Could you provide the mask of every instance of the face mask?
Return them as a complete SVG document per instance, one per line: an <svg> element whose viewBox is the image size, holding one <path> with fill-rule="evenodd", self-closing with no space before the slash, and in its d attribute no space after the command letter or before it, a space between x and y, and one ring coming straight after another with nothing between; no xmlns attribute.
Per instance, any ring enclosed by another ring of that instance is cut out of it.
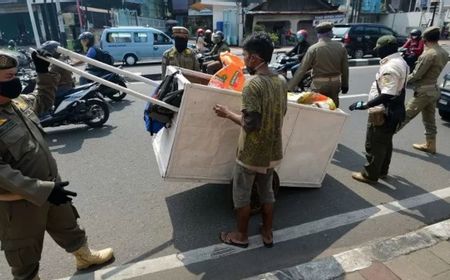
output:
<svg viewBox="0 0 450 280"><path fill-rule="evenodd" d="M18 97L22 91L22 85L19 78L17 77L16 77L11 80L6 82L0 82L0 95L8 98L13 99Z"/></svg>
<svg viewBox="0 0 450 280"><path fill-rule="evenodd" d="M392 51L392 48L388 48L380 47L380 49L379 47L377 51L378 57L380 57L382 59L394 53L396 53Z"/></svg>
<svg viewBox="0 0 450 280"><path fill-rule="evenodd" d="M413 36L411 37L413 40L417 40L419 38L417 36Z"/></svg>
<svg viewBox="0 0 450 280"><path fill-rule="evenodd" d="M298 35L297 38L298 42L302 42L304 39L305 38L301 35Z"/></svg>
<svg viewBox="0 0 450 280"><path fill-rule="evenodd" d="M220 43L221 39L220 41L220 37L213 37L212 40L213 43L216 44Z"/></svg>
<svg viewBox="0 0 450 280"><path fill-rule="evenodd" d="M175 43L175 47L179 53L183 52L187 47L187 45L188 41L186 39L182 38L176 38L174 39Z"/></svg>
<svg viewBox="0 0 450 280"><path fill-rule="evenodd" d="M257 71L261 66L265 64L265 62L261 62L260 64L253 68L253 67L246 66L247 72L251 75L255 75Z"/></svg>

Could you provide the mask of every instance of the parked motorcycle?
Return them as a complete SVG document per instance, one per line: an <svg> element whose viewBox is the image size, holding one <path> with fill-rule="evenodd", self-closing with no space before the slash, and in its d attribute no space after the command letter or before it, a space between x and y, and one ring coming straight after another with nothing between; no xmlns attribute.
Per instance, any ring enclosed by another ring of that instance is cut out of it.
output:
<svg viewBox="0 0 450 280"><path fill-rule="evenodd" d="M22 94L28 94L34 91L34 90L36 86L36 77L37 75L35 71L31 69L21 68L18 69L17 75L19 78L22 85Z"/></svg>
<svg viewBox="0 0 450 280"><path fill-rule="evenodd" d="M274 72L283 75L287 80L288 78L288 72L290 71L292 72L292 68L299 63L299 59L298 56L291 56L293 57L288 56L284 53L281 53L276 56L276 62L274 63L269 64L269 68ZM303 78L300 82L298 86L299 87L301 91L307 91L310 89L312 80L311 73L311 71L307 71ZM290 74L293 76L293 73Z"/></svg>
<svg viewBox="0 0 450 280"><path fill-rule="evenodd" d="M96 83L91 83L77 87L55 98L55 103L51 111L40 116L40 122L43 127L53 127L72 124L81 124L83 123L93 128L101 127L108 120L110 112L107 103L99 92L100 84Z"/></svg>

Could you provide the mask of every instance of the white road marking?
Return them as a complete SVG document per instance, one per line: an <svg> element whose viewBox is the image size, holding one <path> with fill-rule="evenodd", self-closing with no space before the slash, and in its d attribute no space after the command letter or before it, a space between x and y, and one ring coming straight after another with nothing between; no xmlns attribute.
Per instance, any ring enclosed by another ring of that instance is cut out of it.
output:
<svg viewBox="0 0 450 280"><path fill-rule="evenodd" d="M211 260L259 248L263 246L260 235L249 237L250 246L246 249L242 249L222 244L218 244L166 256L96 271L91 273L76 275L60 279L63 280L78 280L127 279L144 275L181 267ZM292 240L347 225L383 216L413 208L450 197L450 187L401 200L337 215L306 223L274 231L274 242L278 243Z"/></svg>
<svg viewBox="0 0 450 280"><path fill-rule="evenodd" d="M366 97L369 95L367 94L355 94L351 95L341 95L340 94L339 99L346 99L353 98L362 97Z"/></svg>

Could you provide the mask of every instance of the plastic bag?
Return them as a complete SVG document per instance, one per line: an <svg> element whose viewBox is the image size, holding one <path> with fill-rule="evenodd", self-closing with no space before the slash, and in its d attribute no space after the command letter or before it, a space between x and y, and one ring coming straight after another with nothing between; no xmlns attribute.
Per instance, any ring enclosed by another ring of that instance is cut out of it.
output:
<svg viewBox="0 0 450 280"><path fill-rule="evenodd" d="M312 105L316 107L332 110L336 110L336 105L332 99L322 94L315 92L303 92L299 94L289 93L287 98L291 101L298 102L296 103L303 104Z"/></svg>
<svg viewBox="0 0 450 280"><path fill-rule="evenodd" d="M243 88L245 81L243 70L245 64L242 59L235 55L229 52L222 52L220 55L220 59L223 65L222 69L215 73L211 78L208 85L211 86L224 89L229 89L241 92Z"/></svg>

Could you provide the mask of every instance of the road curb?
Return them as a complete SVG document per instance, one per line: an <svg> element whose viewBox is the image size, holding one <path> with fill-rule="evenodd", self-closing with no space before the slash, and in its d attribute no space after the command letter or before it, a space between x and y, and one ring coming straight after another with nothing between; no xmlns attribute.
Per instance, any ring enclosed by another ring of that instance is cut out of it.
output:
<svg viewBox="0 0 450 280"><path fill-rule="evenodd" d="M280 280L317 279L328 280L335 279L345 274L357 271L369 267L375 262L385 262L400 256L408 254L418 250L430 247L442 241L450 240L450 219L423 228L419 230L391 238L376 241L372 241L361 247L310 262L291 267L278 270L247 278L249 280Z"/></svg>

